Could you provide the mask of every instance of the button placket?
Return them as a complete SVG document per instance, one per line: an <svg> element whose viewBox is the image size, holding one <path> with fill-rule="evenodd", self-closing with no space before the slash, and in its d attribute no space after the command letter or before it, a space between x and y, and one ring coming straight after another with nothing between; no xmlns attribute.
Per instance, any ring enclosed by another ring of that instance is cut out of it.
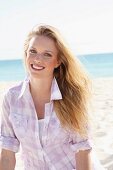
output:
<svg viewBox="0 0 113 170"><path fill-rule="evenodd" d="M47 103L46 105L45 103L45 116L43 129L42 140L44 145L47 145L48 131L49 124L50 120L51 110L51 103Z"/></svg>
<svg viewBox="0 0 113 170"><path fill-rule="evenodd" d="M35 134L37 145L40 147L42 147L39 136L39 124L37 119L35 122Z"/></svg>

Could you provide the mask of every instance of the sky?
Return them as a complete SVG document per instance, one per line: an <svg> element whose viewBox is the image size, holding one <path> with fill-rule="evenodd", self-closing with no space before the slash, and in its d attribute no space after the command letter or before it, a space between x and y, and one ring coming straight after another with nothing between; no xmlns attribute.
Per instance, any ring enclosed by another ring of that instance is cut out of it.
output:
<svg viewBox="0 0 113 170"><path fill-rule="evenodd" d="M37 24L43 23L51 25L57 27L69 45L71 49L76 55L98 53L106 53L113 52L113 11L113 0L9 0L0 0L0 59L15 59L23 57L23 47L24 41L29 31Z"/></svg>

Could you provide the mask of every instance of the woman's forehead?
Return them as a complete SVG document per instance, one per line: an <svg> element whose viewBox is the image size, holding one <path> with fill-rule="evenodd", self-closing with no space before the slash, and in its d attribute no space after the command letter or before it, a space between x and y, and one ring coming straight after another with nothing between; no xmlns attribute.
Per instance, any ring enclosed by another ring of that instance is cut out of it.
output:
<svg viewBox="0 0 113 170"><path fill-rule="evenodd" d="M56 52L57 54L58 50L54 41L54 40L46 36L42 36L38 35L33 37L32 37L29 43L29 47L32 48L37 48L35 49L39 48L43 48L49 51Z"/></svg>

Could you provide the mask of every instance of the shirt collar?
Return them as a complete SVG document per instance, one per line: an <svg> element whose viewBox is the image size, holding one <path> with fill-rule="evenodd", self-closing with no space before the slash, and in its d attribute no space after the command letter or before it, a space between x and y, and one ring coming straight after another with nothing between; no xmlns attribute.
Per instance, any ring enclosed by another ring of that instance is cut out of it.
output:
<svg viewBox="0 0 113 170"><path fill-rule="evenodd" d="M58 100L62 99L62 95L58 86L58 84L55 78L53 78L51 88L51 95L50 100ZM26 95L29 94L29 78L26 78L23 82L21 89L20 94L18 98L21 98L25 93Z"/></svg>
<svg viewBox="0 0 113 170"><path fill-rule="evenodd" d="M21 87L19 97L17 98L21 98L25 93L25 92L29 92L29 78L27 77L23 82Z"/></svg>
<svg viewBox="0 0 113 170"><path fill-rule="evenodd" d="M58 100L62 99L62 95L58 86L58 84L55 78L54 78L52 82L51 91L51 96L50 100Z"/></svg>

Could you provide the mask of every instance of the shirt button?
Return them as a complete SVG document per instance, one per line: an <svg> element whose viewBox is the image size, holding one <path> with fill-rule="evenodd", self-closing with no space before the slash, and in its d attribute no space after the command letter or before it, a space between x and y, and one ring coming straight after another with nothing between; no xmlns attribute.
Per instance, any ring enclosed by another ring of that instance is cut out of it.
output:
<svg viewBox="0 0 113 170"><path fill-rule="evenodd" d="M47 129L47 125L46 124L44 128Z"/></svg>
<svg viewBox="0 0 113 170"><path fill-rule="evenodd" d="M44 162L40 160L38 160L39 166L42 168L44 166Z"/></svg>

